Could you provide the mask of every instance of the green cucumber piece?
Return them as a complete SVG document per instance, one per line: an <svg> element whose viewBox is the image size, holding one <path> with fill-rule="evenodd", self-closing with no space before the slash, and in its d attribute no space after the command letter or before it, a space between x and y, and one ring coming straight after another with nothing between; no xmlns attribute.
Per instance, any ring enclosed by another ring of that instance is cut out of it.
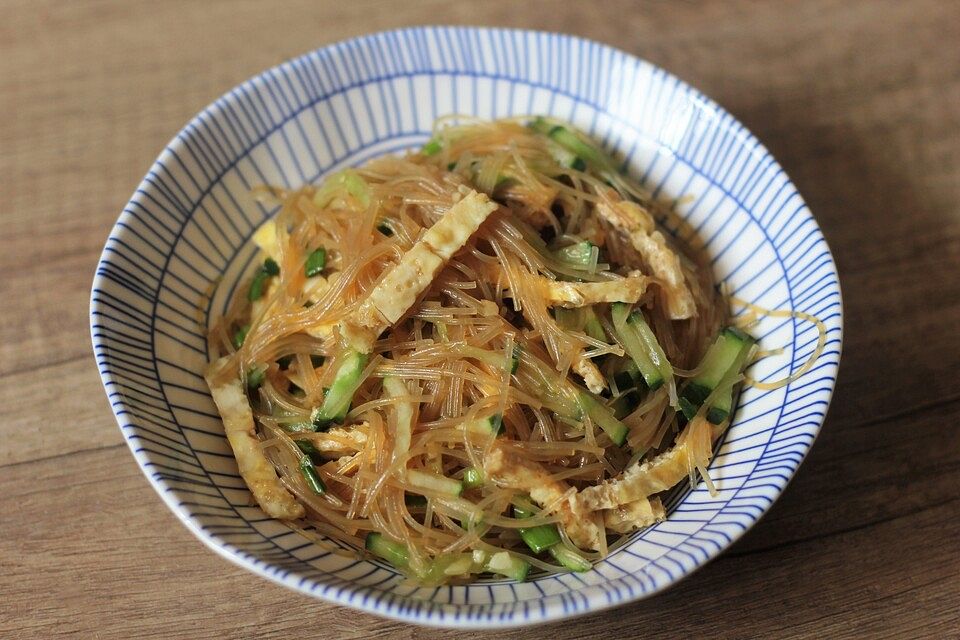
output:
<svg viewBox="0 0 960 640"><path fill-rule="evenodd" d="M523 581L526 579L530 566L528 562L517 556L505 551L501 551L491 555L484 565L484 570L493 573L499 574L517 581Z"/></svg>
<svg viewBox="0 0 960 640"><path fill-rule="evenodd" d="M586 318L584 325L584 330L587 335L593 339L605 342L607 341L606 333L596 313L592 307L583 307Z"/></svg>
<svg viewBox="0 0 960 640"><path fill-rule="evenodd" d="M708 397L726 376L738 374L755 342L753 338L735 327L728 327L723 329L708 349L699 366L700 373L689 381L680 394L679 403L684 416L689 420L695 416ZM713 424L720 424L728 417L732 409L732 398L733 392L732 387L728 392L724 392L707 411L707 420Z"/></svg>
<svg viewBox="0 0 960 640"><path fill-rule="evenodd" d="M480 418L466 421L462 423L464 429L478 433L483 434L499 435L503 432L504 428L503 422L501 414L495 414L485 418Z"/></svg>
<svg viewBox="0 0 960 640"><path fill-rule="evenodd" d="M559 261L573 265L580 266L586 266L590 264L592 258L594 245L588 241L582 241L552 252L553 256Z"/></svg>
<svg viewBox="0 0 960 640"><path fill-rule="evenodd" d="M610 408L615 418L621 420L635 411L640 404L641 398L639 392L634 389L630 389L621 395L611 403Z"/></svg>
<svg viewBox="0 0 960 640"><path fill-rule="evenodd" d="M368 356L351 350L344 357L335 376L333 383L329 390L325 395L323 404L312 412L311 418L316 430L325 430L333 424L338 424L343 422L350 408L353 396L361 382L361 375L367 362Z"/></svg>
<svg viewBox="0 0 960 640"><path fill-rule="evenodd" d="M523 528L518 529L521 538L534 553L539 554L562 541L557 526L553 524L546 524L533 527ZM528 503L522 506L514 505L513 512L515 518L520 519L531 518L534 514L534 507Z"/></svg>
<svg viewBox="0 0 960 640"><path fill-rule="evenodd" d="M562 544L558 544L550 548L548 553L563 566L575 572L584 572L592 569L592 564L585 558L575 551Z"/></svg>
<svg viewBox="0 0 960 640"><path fill-rule="evenodd" d="M409 563L409 553L405 545L391 540L379 532L372 532L366 535L365 544L366 550L379 557L386 560L398 568L406 568Z"/></svg>
<svg viewBox="0 0 960 640"><path fill-rule="evenodd" d="M575 133L566 127L549 122L539 116L530 125L532 129L546 136L571 153L577 158L586 163L591 163L603 168L607 168L612 164L605 154L595 147L582 139ZM574 161L568 164L573 165Z"/></svg>
<svg viewBox="0 0 960 640"><path fill-rule="evenodd" d="M625 303L612 303L611 308L611 316L617 335L631 359L635 362L646 384L650 390L655 390L664 384L666 378L661 362L656 361L657 354L640 334L641 326L652 336L641 314L638 320L634 319L634 315L630 313L630 306ZM662 353L657 343L656 349Z"/></svg>
<svg viewBox="0 0 960 640"><path fill-rule="evenodd" d="M410 485L417 488L455 497L459 497L463 491L464 486L463 482L437 474L427 472L414 469L410 469L406 471L406 477Z"/></svg>
<svg viewBox="0 0 960 640"><path fill-rule="evenodd" d="M625 424L615 417L611 410L595 399L589 392L582 391L578 394L577 399L582 411L610 437L614 444L622 446L625 441L629 430Z"/></svg>

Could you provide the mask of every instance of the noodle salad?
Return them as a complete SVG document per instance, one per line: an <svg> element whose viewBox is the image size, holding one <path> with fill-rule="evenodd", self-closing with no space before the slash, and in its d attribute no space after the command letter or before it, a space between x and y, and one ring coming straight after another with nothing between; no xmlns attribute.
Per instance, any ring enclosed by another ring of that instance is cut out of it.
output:
<svg viewBox="0 0 960 640"><path fill-rule="evenodd" d="M205 374L244 480L261 509L318 542L331 538L381 558L422 585L466 581L490 574L523 581L530 571L586 571L622 537L666 518L659 494L700 474L713 490L706 472L715 442L730 422L735 392L757 350L755 340L729 320L729 301L715 288L707 259L658 230L658 223L673 214L621 173L614 161L584 135L562 122L537 117L488 122L452 118L438 121L433 138L421 149L402 157L385 157L297 190L260 187L255 196L281 203L280 212L253 235L263 260L208 336L215 358Z"/></svg>

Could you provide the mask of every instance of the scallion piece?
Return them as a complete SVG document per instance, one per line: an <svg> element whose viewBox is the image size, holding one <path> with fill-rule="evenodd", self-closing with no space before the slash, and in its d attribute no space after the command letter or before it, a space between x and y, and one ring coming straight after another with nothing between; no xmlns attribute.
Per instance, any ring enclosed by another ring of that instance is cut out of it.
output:
<svg viewBox="0 0 960 640"><path fill-rule="evenodd" d="M589 265L592 259L594 246L590 241L582 241L557 250L553 254L559 261L578 266L585 266Z"/></svg>
<svg viewBox="0 0 960 640"><path fill-rule="evenodd" d="M435 155L442 150L443 146L442 142L436 138L432 138L423 146L421 150L421 154L428 157Z"/></svg>
<svg viewBox="0 0 960 640"><path fill-rule="evenodd" d="M310 440L304 439L298 439L294 441L298 448L304 453L308 455L318 455L320 452L313 444Z"/></svg>
<svg viewBox="0 0 960 640"><path fill-rule="evenodd" d="M557 526L552 524L546 524L533 527L517 529L521 538L534 553L538 554L561 542L561 538ZM514 517L520 519L525 519L533 516L533 507L519 507L514 505Z"/></svg>
<svg viewBox="0 0 960 640"><path fill-rule="evenodd" d="M265 286L268 279L274 276L279 275L280 271L279 265L271 258L267 258L254 275L248 291L248 300L252 302L261 298L265 291Z"/></svg>
<svg viewBox="0 0 960 640"><path fill-rule="evenodd" d="M324 269L326 262L326 250L322 247L316 249L310 253L305 264L305 273L306 277L312 277L320 274Z"/></svg>
<svg viewBox="0 0 960 640"><path fill-rule="evenodd" d="M575 572L583 572L588 571L592 568L592 564L585 558L575 551L563 544L558 544L551 547L549 550L550 555L554 557L562 566Z"/></svg>
<svg viewBox="0 0 960 640"><path fill-rule="evenodd" d="M256 366L247 372L247 385L249 390L255 390L263 384L265 377L266 367L262 366Z"/></svg>
<svg viewBox="0 0 960 640"><path fill-rule="evenodd" d="M319 475L312 461L308 456L303 456L300 461L299 467L302 475L309 488L317 495L323 495L326 491L326 487Z"/></svg>
<svg viewBox="0 0 960 640"><path fill-rule="evenodd" d="M258 270L252 280L248 292L248 300L252 302L260 299L263 295L266 281L270 276L263 270Z"/></svg>
<svg viewBox="0 0 960 640"><path fill-rule="evenodd" d="M483 472L474 467L469 467L464 472L462 481L464 489L470 489L482 487L484 483Z"/></svg>
<svg viewBox="0 0 960 640"><path fill-rule="evenodd" d="M239 350L242 346L249 331L250 327L249 325L245 325L236 330L233 336L232 341L234 347Z"/></svg>

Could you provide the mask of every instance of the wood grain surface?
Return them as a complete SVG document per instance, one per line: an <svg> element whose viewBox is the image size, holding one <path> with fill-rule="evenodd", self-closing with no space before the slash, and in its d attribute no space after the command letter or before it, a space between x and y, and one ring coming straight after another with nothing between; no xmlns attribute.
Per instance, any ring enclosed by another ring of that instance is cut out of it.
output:
<svg viewBox="0 0 960 640"><path fill-rule="evenodd" d="M722 557L664 594L622 608L535 630L536 636L553 638L694 637L861 638L960 637L960 135L960 3L927 1L669 2L424 1L259 3L247 2L56 2L4 1L0 29L0 536L0 637L167 638L302 638L445 637L450 632L420 629L315 601L261 580L209 552L163 507L124 446L99 383L88 337L88 297L95 264L112 223L159 150L191 116L230 87L280 61L339 39L390 27L428 23L495 24L565 31L604 41L664 66L721 102L770 148L803 193L833 248L841 273L846 317L846 341L837 393L820 438L787 491L764 520ZM533 630L516 630L497 637L531 637Z"/></svg>

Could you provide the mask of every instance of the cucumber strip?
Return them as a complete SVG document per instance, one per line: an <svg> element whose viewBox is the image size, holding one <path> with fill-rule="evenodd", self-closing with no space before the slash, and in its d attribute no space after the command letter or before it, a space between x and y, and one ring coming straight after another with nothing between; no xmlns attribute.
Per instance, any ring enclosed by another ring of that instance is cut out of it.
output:
<svg viewBox="0 0 960 640"><path fill-rule="evenodd" d="M484 565L484 570L493 573L499 574L518 581L524 581L529 571L530 566L527 561L506 551L502 551L493 554Z"/></svg>
<svg viewBox="0 0 960 640"><path fill-rule="evenodd" d="M386 560L398 568L404 568L408 567L409 561L409 553L405 545L391 540L378 532L372 532L366 535L365 544L366 550L379 557Z"/></svg>
<svg viewBox="0 0 960 640"><path fill-rule="evenodd" d="M664 384L665 378L659 362L655 362L646 342L642 339L638 332L639 323L631 322L630 306L625 303L612 303L611 308L611 318L618 337L627 353L636 364L645 382L650 390L655 390ZM647 327L644 321L642 326Z"/></svg>
<svg viewBox="0 0 960 640"><path fill-rule="evenodd" d="M325 395L323 404L312 412L311 420L316 430L325 430L335 423L339 424L343 422L349 410L353 396L361 382L361 375L367 362L368 356L351 350L343 358L330 389Z"/></svg>
<svg viewBox="0 0 960 640"><path fill-rule="evenodd" d="M560 249L553 252L553 256L559 261L578 266L587 266L591 264L594 246L590 241L583 241Z"/></svg>
<svg viewBox="0 0 960 640"><path fill-rule="evenodd" d="M371 198L371 188L362 177L353 170L347 169L331 176L325 180L323 184L315 193L313 199L315 205L320 208L325 208L334 200L345 193L353 197L365 209L369 206Z"/></svg>
<svg viewBox="0 0 960 640"><path fill-rule="evenodd" d="M520 346L515 346L512 353L511 357L510 370L511 375L516 373L519 367L520 361Z"/></svg>
<svg viewBox="0 0 960 640"><path fill-rule="evenodd" d="M463 490L463 482L440 475L413 469L408 469L406 476L410 485L417 488L455 497L460 496Z"/></svg>
<svg viewBox="0 0 960 640"><path fill-rule="evenodd" d="M464 575L472 572L474 565L472 554L468 553L450 553L436 556L427 563L427 568L419 576L423 584L439 584L447 577Z"/></svg>
<svg viewBox="0 0 960 640"><path fill-rule="evenodd" d="M499 435L503 432L504 428L501 414L496 414L486 418L482 418L464 421L461 427L466 430L481 434Z"/></svg>
<svg viewBox="0 0 960 640"><path fill-rule="evenodd" d="M587 335L593 339L605 342L607 341L606 333L593 308L591 307L583 307L586 318L584 325L584 330Z"/></svg>
<svg viewBox="0 0 960 640"><path fill-rule="evenodd" d="M469 467L464 471L462 483L465 489L470 489L482 487L484 483L484 479L482 471L474 467Z"/></svg>
<svg viewBox="0 0 960 640"><path fill-rule="evenodd" d="M605 154L595 147L582 139L575 133L562 125L556 125L538 116L530 125L532 129L547 136L552 140L585 162L594 164L602 168L608 168L612 164Z"/></svg>
<svg viewBox="0 0 960 640"><path fill-rule="evenodd" d="M538 554L561 542L561 538L556 526L548 525L542 525L537 527L525 528L521 528L518 530L522 539L533 552Z"/></svg>
<svg viewBox="0 0 960 640"><path fill-rule="evenodd" d="M614 380L617 386L618 390L622 392L637 386L642 379L640 371L636 364L633 360L627 360L620 370L613 374Z"/></svg>
<svg viewBox="0 0 960 640"><path fill-rule="evenodd" d="M628 326L633 328L646 348L651 360L659 369L666 380L671 380L674 376L672 365L671 365L652 330L647 323L641 311L637 308L630 315L627 321Z"/></svg>
<svg viewBox="0 0 960 640"><path fill-rule="evenodd" d="M582 391L577 396L578 402L583 412L608 435L615 445L622 446L626 440L628 432L628 427L614 416L611 410L596 400L589 392Z"/></svg>
<svg viewBox="0 0 960 640"><path fill-rule="evenodd" d="M572 331L579 331L583 328L584 322L583 314L581 312L581 308L574 308L554 307L553 312L556 322L562 329Z"/></svg>
<svg viewBox="0 0 960 640"><path fill-rule="evenodd" d="M616 419L621 420L632 413L640 405L641 399L639 392L634 389L630 389L618 397L609 407Z"/></svg>
<svg viewBox="0 0 960 640"><path fill-rule="evenodd" d="M717 337L708 349L699 366L700 373L688 382L679 398L680 409L688 420L694 417L708 397L725 378L739 373L755 342L753 338L734 327L726 327ZM720 424L728 417L732 409L733 388L722 393L707 411L707 420L713 424Z"/></svg>
<svg viewBox="0 0 960 640"><path fill-rule="evenodd" d="M590 307L569 308L559 307L553 309L554 316L559 326L565 330L576 331L582 331L595 340L606 342L607 338L606 334L594 310Z"/></svg>
<svg viewBox="0 0 960 640"><path fill-rule="evenodd" d="M463 345L458 347L458 353L465 357L475 359L485 363L492 367L505 368L510 367L511 373L515 372L518 361L517 346L514 351L509 360L505 361L503 352L484 349L477 347Z"/></svg>
<svg viewBox="0 0 960 640"><path fill-rule="evenodd" d="M549 552L562 566L575 572L584 572L592 569L592 564L580 554L563 544L559 544L550 547Z"/></svg>
<svg viewBox="0 0 960 640"><path fill-rule="evenodd" d="M409 450L412 436L414 410L413 403L406 401L398 401L393 405L397 412L397 426L395 434L394 455L392 459L396 460ZM386 396L395 398L409 395L409 390L404 382L400 379L389 375L383 379L383 388Z"/></svg>

